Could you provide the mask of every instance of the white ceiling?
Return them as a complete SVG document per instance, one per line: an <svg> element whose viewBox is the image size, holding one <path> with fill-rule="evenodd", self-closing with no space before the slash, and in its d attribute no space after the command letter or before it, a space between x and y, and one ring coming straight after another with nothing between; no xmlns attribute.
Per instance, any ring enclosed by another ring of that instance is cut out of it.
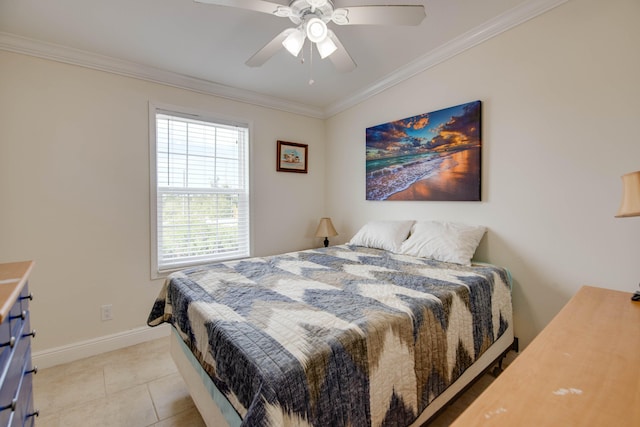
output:
<svg viewBox="0 0 640 427"><path fill-rule="evenodd" d="M427 16L418 27L390 26L340 26L329 24L359 67L349 73L338 73L328 59L322 60L315 54L312 68L308 60L303 64L283 49L260 68L250 68L244 62L283 29L294 26L288 19L243 9L203 4L188 0L0 0L0 49L16 51L87 65L181 86L207 87L206 91L245 100L255 98L260 103L319 116L327 116L465 49L547 10L566 0L419 0L394 1L374 0L334 0L335 7L392 4L424 4ZM270 0L287 5L289 0ZM311 76L315 82L312 86L307 83Z"/></svg>

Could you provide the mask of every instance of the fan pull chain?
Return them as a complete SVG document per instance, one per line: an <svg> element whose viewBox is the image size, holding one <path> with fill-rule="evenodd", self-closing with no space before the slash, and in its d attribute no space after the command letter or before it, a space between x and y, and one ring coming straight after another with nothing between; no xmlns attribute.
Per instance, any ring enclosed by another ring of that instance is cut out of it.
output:
<svg viewBox="0 0 640 427"><path fill-rule="evenodd" d="M313 43L309 43L310 49L309 57L310 65L310 69L309 80L308 84L311 85L312 85L315 83L313 79Z"/></svg>

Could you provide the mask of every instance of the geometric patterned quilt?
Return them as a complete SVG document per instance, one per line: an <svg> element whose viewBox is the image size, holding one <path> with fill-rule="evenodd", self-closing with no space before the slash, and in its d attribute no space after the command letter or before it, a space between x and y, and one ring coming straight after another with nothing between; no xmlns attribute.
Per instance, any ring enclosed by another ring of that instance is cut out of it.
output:
<svg viewBox="0 0 640 427"><path fill-rule="evenodd" d="M347 245L342 245L271 256L218 263L174 273L168 277L149 315L148 324L154 326L166 321L173 324L219 390L227 397L247 426L405 426L411 424L429 404L464 372L507 328L512 321L511 293L508 273L503 269L488 264L465 266L396 254L381 250Z"/></svg>

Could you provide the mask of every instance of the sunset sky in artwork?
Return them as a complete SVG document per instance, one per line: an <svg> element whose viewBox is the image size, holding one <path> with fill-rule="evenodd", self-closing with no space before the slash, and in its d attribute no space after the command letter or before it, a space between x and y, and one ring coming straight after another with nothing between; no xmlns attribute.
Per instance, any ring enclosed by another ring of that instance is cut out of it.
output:
<svg viewBox="0 0 640 427"><path fill-rule="evenodd" d="M377 158L416 154L480 145L480 100L468 103L367 128L366 135L367 160L372 160Z"/></svg>

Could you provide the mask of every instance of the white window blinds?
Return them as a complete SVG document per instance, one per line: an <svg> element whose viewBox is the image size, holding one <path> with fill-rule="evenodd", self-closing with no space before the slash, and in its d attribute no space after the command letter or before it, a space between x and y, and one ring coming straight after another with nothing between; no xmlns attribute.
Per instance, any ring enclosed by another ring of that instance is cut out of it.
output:
<svg viewBox="0 0 640 427"><path fill-rule="evenodd" d="M156 227L157 271L160 272L194 264L249 256L248 127L186 118L174 113L157 110L155 131L156 185Z"/></svg>

